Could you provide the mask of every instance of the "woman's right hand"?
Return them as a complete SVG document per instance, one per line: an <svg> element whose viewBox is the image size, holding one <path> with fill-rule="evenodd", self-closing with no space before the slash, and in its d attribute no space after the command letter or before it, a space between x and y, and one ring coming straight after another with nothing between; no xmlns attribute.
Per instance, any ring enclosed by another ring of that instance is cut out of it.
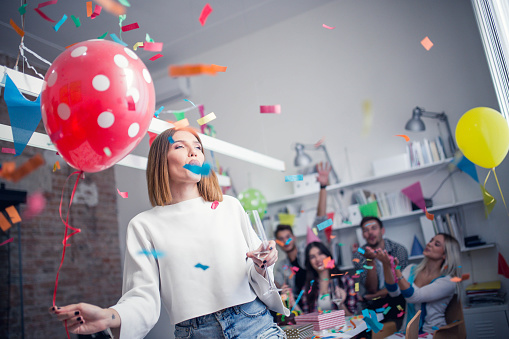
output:
<svg viewBox="0 0 509 339"><path fill-rule="evenodd" d="M97 306L85 303L80 303L61 307L53 307L49 309L50 314L54 315L58 320L63 322L63 326L67 321L67 328L71 333L80 334L92 334L103 331L110 327L119 327L120 323L120 318L117 312L112 309L104 309Z"/></svg>
<svg viewBox="0 0 509 339"><path fill-rule="evenodd" d="M328 185L329 179L329 174L331 170L331 167L329 163L323 163L321 162L315 166L318 174L317 179L321 186L325 186Z"/></svg>

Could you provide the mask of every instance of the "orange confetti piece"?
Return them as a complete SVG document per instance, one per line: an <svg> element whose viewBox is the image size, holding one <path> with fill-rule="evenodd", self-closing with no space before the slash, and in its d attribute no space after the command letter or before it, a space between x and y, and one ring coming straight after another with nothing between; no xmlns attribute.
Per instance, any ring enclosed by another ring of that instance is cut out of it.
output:
<svg viewBox="0 0 509 339"><path fill-rule="evenodd" d="M408 142L410 141L410 138L406 135L396 135L394 136L403 137L407 143Z"/></svg>
<svg viewBox="0 0 509 339"><path fill-rule="evenodd" d="M108 12L116 16L122 15L126 13L126 8L122 5L112 0L93 0L100 5ZM87 15L88 13L88 6L87 8Z"/></svg>
<svg viewBox="0 0 509 339"><path fill-rule="evenodd" d="M19 35L22 37L24 36L25 32L18 26L16 24L12 19L10 19L10 23L13 28L17 33Z"/></svg>
<svg viewBox="0 0 509 339"><path fill-rule="evenodd" d="M340 276L345 274L343 273L339 274L331 274L331 276Z"/></svg>
<svg viewBox="0 0 509 339"><path fill-rule="evenodd" d="M352 259L352 261L357 263L361 261L357 258L353 258L355 259Z"/></svg>
<svg viewBox="0 0 509 339"><path fill-rule="evenodd" d="M58 168L58 170L61 169L60 166L59 161L56 161L53 167L53 172L55 172Z"/></svg>
<svg viewBox="0 0 509 339"><path fill-rule="evenodd" d="M428 51L432 48L434 44L433 44L431 40L426 36L421 42L421 45Z"/></svg>
<svg viewBox="0 0 509 339"><path fill-rule="evenodd" d="M330 238L330 239L334 239L336 236L335 235L331 235Z"/></svg>
<svg viewBox="0 0 509 339"><path fill-rule="evenodd" d="M452 277L450 280L450 281L455 282L461 282L462 280L462 278L458 277Z"/></svg>
<svg viewBox="0 0 509 339"><path fill-rule="evenodd" d="M86 4L87 12L87 17L91 17L92 13L93 13L92 6L92 1L88 1Z"/></svg>
<svg viewBox="0 0 509 339"><path fill-rule="evenodd" d="M428 219L432 221L434 220L434 214L430 214L427 210L428 209L425 209L425 213L427 218Z"/></svg>
<svg viewBox="0 0 509 339"><path fill-rule="evenodd" d="M79 42L75 42L77 43L74 43L65 47L67 49L77 44Z"/></svg>
<svg viewBox="0 0 509 339"><path fill-rule="evenodd" d="M8 214L10 218L12 223L15 224L22 221L22 220L18 212L14 206L10 206L5 209L5 210Z"/></svg>
<svg viewBox="0 0 509 339"><path fill-rule="evenodd" d="M211 70L213 70L217 72L226 72L227 68L226 66L221 66L213 64L209 66L213 69Z"/></svg>
<svg viewBox="0 0 509 339"><path fill-rule="evenodd" d="M184 119L174 122L173 124L177 130L184 127L189 126L189 122L187 118L184 118Z"/></svg>
<svg viewBox="0 0 509 339"><path fill-rule="evenodd" d="M356 324L354 322L352 318L350 321L354 329L356 328Z"/></svg>
<svg viewBox="0 0 509 339"><path fill-rule="evenodd" d="M11 228L11 224L10 223L7 219L3 214L4 213L0 213L0 228L5 232Z"/></svg>
<svg viewBox="0 0 509 339"><path fill-rule="evenodd" d="M185 76L183 77L205 74L214 75L218 72L222 72L226 71L226 67L215 65L195 64L190 65L170 65L169 70L169 75L172 77L180 77Z"/></svg>
<svg viewBox="0 0 509 339"><path fill-rule="evenodd" d="M462 274L462 278L461 276L462 281L470 279L470 274L468 273Z"/></svg>
<svg viewBox="0 0 509 339"><path fill-rule="evenodd" d="M274 241L280 246L283 247L285 246L283 242L279 240Z"/></svg>
<svg viewBox="0 0 509 339"><path fill-rule="evenodd" d="M14 182L17 182L35 170L39 167L44 164L44 160L40 154L37 154L31 158L18 168L10 175L10 179Z"/></svg>

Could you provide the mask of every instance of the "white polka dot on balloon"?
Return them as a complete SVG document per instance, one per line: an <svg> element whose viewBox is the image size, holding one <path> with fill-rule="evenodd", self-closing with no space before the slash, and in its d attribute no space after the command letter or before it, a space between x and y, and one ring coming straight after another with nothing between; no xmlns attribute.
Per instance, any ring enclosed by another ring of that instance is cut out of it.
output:
<svg viewBox="0 0 509 339"><path fill-rule="evenodd" d="M87 50L87 47L85 46L80 46L76 48L71 52L71 56L73 57L77 57L81 56L85 54Z"/></svg>
<svg viewBox="0 0 509 339"><path fill-rule="evenodd" d="M104 112L102 112L98 117L97 121L99 126L103 128L108 128L113 125L115 118L113 114L113 113L106 111Z"/></svg>
<svg viewBox="0 0 509 339"><path fill-rule="evenodd" d="M134 103L137 103L139 100L139 96L140 98L139 92L135 87L131 87L127 92L126 95L127 97L132 96Z"/></svg>
<svg viewBox="0 0 509 339"><path fill-rule="evenodd" d="M131 50L127 48L124 48L124 50L128 56L129 56L133 59L137 60L138 58L138 57L135 52L134 52Z"/></svg>
<svg viewBox="0 0 509 339"><path fill-rule="evenodd" d="M57 72L54 69L49 76L48 79L48 83L47 83L49 87L53 86L56 83L58 76Z"/></svg>
<svg viewBox="0 0 509 339"><path fill-rule="evenodd" d="M92 83L93 87L98 91L105 91L109 88L110 84L109 78L104 75L100 74L94 77Z"/></svg>
<svg viewBox="0 0 509 339"><path fill-rule="evenodd" d="M149 72L147 69L143 69L142 73L144 78L147 83L151 83L152 80Z"/></svg>
<svg viewBox="0 0 509 339"><path fill-rule="evenodd" d="M57 112L58 114L61 119L66 120L70 117L71 111L69 106L65 103L61 103L58 105Z"/></svg>
<svg viewBox="0 0 509 339"><path fill-rule="evenodd" d="M140 128L138 123L134 123L132 124L131 124L128 130L128 133L129 137L135 137L138 133Z"/></svg>
<svg viewBox="0 0 509 339"><path fill-rule="evenodd" d="M118 54L114 56L114 61L117 66L121 68L124 68L128 66L128 62L127 58L120 54Z"/></svg>

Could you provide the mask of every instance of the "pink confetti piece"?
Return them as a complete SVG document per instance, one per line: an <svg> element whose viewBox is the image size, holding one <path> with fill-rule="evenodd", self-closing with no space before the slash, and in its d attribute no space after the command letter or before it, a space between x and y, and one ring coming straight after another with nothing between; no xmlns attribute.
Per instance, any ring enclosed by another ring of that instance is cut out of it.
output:
<svg viewBox="0 0 509 339"><path fill-rule="evenodd" d="M325 28L330 29L330 30L335 29L335 26L333 27L323 24L322 26Z"/></svg>
<svg viewBox="0 0 509 339"><path fill-rule="evenodd" d="M1 243L0 242L0 246L2 246L13 241L13 238L11 238Z"/></svg>
<svg viewBox="0 0 509 339"><path fill-rule="evenodd" d="M211 208L215 210L219 204L219 202L218 201L214 201L211 206Z"/></svg>
<svg viewBox="0 0 509 339"><path fill-rule="evenodd" d="M56 21L50 18L44 13L39 9L41 8L58 3L58 0L51 0L49 1L48 1L41 3L38 4L37 8L34 9L42 18L53 23L56 23Z"/></svg>
<svg viewBox="0 0 509 339"><path fill-rule="evenodd" d="M132 111L136 110L136 109L133 97L132 96L128 96L127 98L128 110L130 111Z"/></svg>
<svg viewBox="0 0 509 339"><path fill-rule="evenodd" d="M162 57L163 57L163 55L158 53L158 54L155 55L148 59L151 61L154 61Z"/></svg>
<svg viewBox="0 0 509 339"><path fill-rule="evenodd" d="M385 304L381 307L386 308L390 305L387 303Z"/></svg>
<svg viewBox="0 0 509 339"><path fill-rule="evenodd" d="M403 316L404 315L404 311L400 311L402 312L398 313L397 317L399 318Z"/></svg>
<svg viewBox="0 0 509 339"><path fill-rule="evenodd" d="M421 42L421 45L428 51L432 48L434 44L433 44L431 40L426 36Z"/></svg>
<svg viewBox="0 0 509 339"><path fill-rule="evenodd" d="M94 11L91 16L91 19L95 19L96 17L100 15L102 8L101 6L97 5L96 5L94 9Z"/></svg>
<svg viewBox="0 0 509 339"><path fill-rule="evenodd" d="M132 24L125 25L121 27L123 33L124 32L134 30L139 28L139 26L137 22L136 23L132 23Z"/></svg>
<svg viewBox="0 0 509 339"><path fill-rule="evenodd" d="M143 45L144 50L147 51L159 52L162 51L163 45L163 43L161 42L145 42Z"/></svg>
<svg viewBox="0 0 509 339"><path fill-rule="evenodd" d="M118 187L117 190L120 196L125 199L126 198L128 198L128 192L123 192L119 191Z"/></svg>
<svg viewBox="0 0 509 339"><path fill-rule="evenodd" d="M44 209L46 205L46 200L44 196L41 192L36 192L32 194L30 194L27 198L27 208L24 210L23 215L23 219L29 219L34 217L40 214Z"/></svg>
<svg viewBox="0 0 509 339"><path fill-rule="evenodd" d="M280 114L281 112L281 105L261 105L260 108L260 113L269 113Z"/></svg>
<svg viewBox="0 0 509 339"><path fill-rule="evenodd" d="M16 154L15 149L2 147L2 153L12 154Z"/></svg>
<svg viewBox="0 0 509 339"><path fill-rule="evenodd" d="M199 20L202 26L204 26L206 22L208 17L213 10L211 6L210 6L208 2L203 8L199 18Z"/></svg>

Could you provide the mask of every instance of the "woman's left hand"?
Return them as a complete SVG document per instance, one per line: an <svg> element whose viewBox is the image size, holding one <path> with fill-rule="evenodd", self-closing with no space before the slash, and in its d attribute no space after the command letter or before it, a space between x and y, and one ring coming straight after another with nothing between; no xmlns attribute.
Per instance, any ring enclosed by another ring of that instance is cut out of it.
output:
<svg viewBox="0 0 509 339"><path fill-rule="evenodd" d="M391 266L390 257L386 250L382 250L378 249L376 251L376 259L378 259L384 266L386 265L390 267Z"/></svg>
<svg viewBox="0 0 509 339"><path fill-rule="evenodd" d="M248 252L246 254L247 257L252 259L255 265L257 272L265 277L265 269L273 264L277 261L278 257L278 252L276 248L276 244L274 240L269 240L267 249L264 248L262 243L259 248L254 251ZM254 253L263 251L268 249L269 253L265 257L257 258Z"/></svg>

